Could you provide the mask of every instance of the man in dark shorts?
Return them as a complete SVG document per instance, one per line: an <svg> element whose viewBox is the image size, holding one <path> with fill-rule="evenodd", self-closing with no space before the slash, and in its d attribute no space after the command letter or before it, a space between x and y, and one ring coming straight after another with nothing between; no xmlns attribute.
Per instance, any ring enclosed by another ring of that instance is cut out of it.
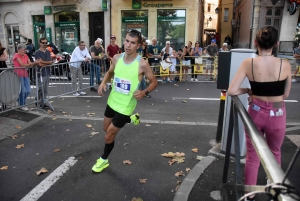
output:
<svg viewBox="0 0 300 201"><path fill-rule="evenodd" d="M104 115L104 123L103 130L106 132L105 137L105 143L104 152L101 157L97 160L96 164L92 167L92 171L99 173L109 166L108 159L107 159L113 148L116 135L125 124L131 122L136 125L139 124L139 118L138 114L131 115L135 109L138 100L140 100L150 92L156 88L157 82L147 61L144 60L136 51L140 46L142 41L142 37L140 32L136 30L130 30L126 35L124 42L124 53L115 55L112 60L110 67L98 89L98 94L103 96L103 90L106 91L106 83L110 81L113 76L114 78L113 83L114 83L108 99L107 106ZM138 89L143 76L146 76L150 82L149 86L143 90Z"/></svg>

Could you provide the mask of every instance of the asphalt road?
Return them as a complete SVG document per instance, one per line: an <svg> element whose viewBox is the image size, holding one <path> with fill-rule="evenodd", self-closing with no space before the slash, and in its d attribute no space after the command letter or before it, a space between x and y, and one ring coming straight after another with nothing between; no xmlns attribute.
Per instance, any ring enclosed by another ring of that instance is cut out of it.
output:
<svg viewBox="0 0 300 201"><path fill-rule="evenodd" d="M23 112L11 112L3 114L0 120L5 119L6 128L3 133L0 143L0 167L9 166L7 170L0 171L0 200L20 200L25 197L28 201L37 196L41 200L130 200L134 197L140 197L148 201L172 200L176 191L177 181L182 181L184 177L176 177L175 172L182 171L186 174L186 168L192 168L199 162L195 156L206 156L211 148L210 140L215 139L219 109L220 90L216 88L216 82L204 82L192 83L160 84L151 94L153 98L145 98L139 102L136 111L141 115L142 123L138 126L126 125L117 136L114 149L109 158L110 166L99 174L92 173L91 169L97 158L101 156L104 146L102 126L102 119L108 95L108 91L104 97L100 97L94 92L87 91L87 95L79 97L64 97L51 99L51 103L56 110L49 114L33 111L30 116ZM300 123L300 102L287 102L287 124ZM185 152L185 163L169 165L168 159L159 155L168 152ZM300 83L294 83L289 100L300 100ZM43 167L47 168L48 172L37 176L36 172ZM16 128L16 122L6 120L13 119L23 122L21 128ZM15 139L5 137L15 134L19 137ZM191 148L198 148L199 153L192 153ZM124 159L133 162L129 165L123 164ZM23 148L18 149L14 148L19 144L24 144ZM141 184L139 179L147 179L146 184ZM215 179L216 185L222 182ZM91 137L92 131L98 133ZM88 113L95 113L91 118ZM206 188L209 192L215 190ZM26 194L32 197L28 200ZM59 152L53 151L60 148ZM87 127L88 123L93 127ZM187 99L187 103L182 102Z"/></svg>

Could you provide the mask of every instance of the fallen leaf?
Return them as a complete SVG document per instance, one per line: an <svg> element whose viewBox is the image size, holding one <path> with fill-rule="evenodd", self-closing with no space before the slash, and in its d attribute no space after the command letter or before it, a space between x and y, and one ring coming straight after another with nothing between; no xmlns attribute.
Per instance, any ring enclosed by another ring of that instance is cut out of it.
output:
<svg viewBox="0 0 300 201"><path fill-rule="evenodd" d="M67 112L62 111L62 114L67 114Z"/></svg>
<svg viewBox="0 0 300 201"><path fill-rule="evenodd" d="M91 100L86 100L86 102L91 102Z"/></svg>
<svg viewBox="0 0 300 201"><path fill-rule="evenodd" d="M177 185L175 189L176 192L178 190L181 183L181 181L177 180Z"/></svg>
<svg viewBox="0 0 300 201"><path fill-rule="evenodd" d="M187 173L191 171L191 169L190 168L186 168L186 171Z"/></svg>
<svg viewBox="0 0 300 201"><path fill-rule="evenodd" d="M37 171L36 174L39 175L43 173L47 173L48 171L46 168L42 167L41 170Z"/></svg>
<svg viewBox="0 0 300 201"><path fill-rule="evenodd" d="M173 98L173 101L177 100Z"/></svg>
<svg viewBox="0 0 300 201"><path fill-rule="evenodd" d="M93 126L90 124L86 124L87 127L91 128Z"/></svg>
<svg viewBox="0 0 300 201"><path fill-rule="evenodd" d="M129 145L128 144L128 143L124 143L123 146Z"/></svg>
<svg viewBox="0 0 300 201"><path fill-rule="evenodd" d="M56 120L58 118L52 118L52 120Z"/></svg>
<svg viewBox="0 0 300 201"><path fill-rule="evenodd" d="M94 131L97 129L93 128L91 129Z"/></svg>
<svg viewBox="0 0 300 201"><path fill-rule="evenodd" d="M47 110L47 114L51 114L53 112L51 110Z"/></svg>
<svg viewBox="0 0 300 201"><path fill-rule="evenodd" d="M200 161L205 157L202 156L197 156L196 159Z"/></svg>
<svg viewBox="0 0 300 201"><path fill-rule="evenodd" d="M183 156L182 158L178 158L177 161L178 164L184 163L185 161L184 162L185 158Z"/></svg>
<svg viewBox="0 0 300 201"><path fill-rule="evenodd" d="M72 119L67 120L70 122L72 122Z"/></svg>
<svg viewBox="0 0 300 201"><path fill-rule="evenodd" d="M86 106L89 108L91 106Z"/></svg>
<svg viewBox="0 0 300 201"><path fill-rule="evenodd" d="M188 101L187 100L183 100L182 103L187 103Z"/></svg>
<svg viewBox="0 0 300 201"><path fill-rule="evenodd" d="M150 127L151 125L150 124L146 124L145 126Z"/></svg>
<svg viewBox="0 0 300 201"><path fill-rule="evenodd" d="M23 148L25 144L21 144L19 145L18 145L14 148L18 149Z"/></svg>
<svg viewBox="0 0 300 201"><path fill-rule="evenodd" d="M83 160L83 158L81 156L77 158L79 160Z"/></svg>
<svg viewBox="0 0 300 201"><path fill-rule="evenodd" d="M176 161L177 160L172 160L174 159L170 160L169 159L168 163L170 166L174 164Z"/></svg>
<svg viewBox="0 0 300 201"><path fill-rule="evenodd" d="M10 166L4 166L0 168L0 170L8 170L8 167Z"/></svg>
<svg viewBox="0 0 300 201"><path fill-rule="evenodd" d="M167 153L162 154L160 155L168 158L172 158L176 155L172 152L169 152Z"/></svg>
<svg viewBox="0 0 300 201"><path fill-rule="evenodd" d="M90 137L92 137L100 132L91 132Z"/></svg>
<svg viewBox="0 0 300 201"><path fill-rule="evenodd" d="M153 103L149 104L152 105L153 105Z"/></svg>
<svg viewBox="0 0 300 201"><path fill-rule="evenodd" d="M133 197L131 201L143 201L143 199L139 197L138 198L134 197Z"/></svg>
<svg viewBox="0 0 300 201"><path fill-rule="evenodd" d="M176 152L175 154L177 155L175 156L182 157L186 155L182 152ZM174 148L176 148L175 146Z"/></svg>
<svg viewBox="0 0 300 201"><path fill-rule="evenodd" d="M197 153L198 152L198 148L194 148L193 147L192 152Z"/></svg>
<svg viewBox="0 0 300 201"><path fill-rule="evenodd" d="M166 99L165 102L168 102Z"/></svg>
<svg viewBox="0 0 300 201"><path fill-rule="evenodd" d="M12 135L11 138L14 139L18 137L17 135Z"/></svg>
<svg viewBox="0 0 300 201"><path fill-rule="evenodd" d="M189 90L188 88L187 90Z"/></svg>
<svg viewBox="0 0 300 201"><path fill-rule="evenodd" d="M56 114L52 114L52 116L56 116Z"/></svg>
<svg viewBox="0 0 300 201"><path fill-rule="evenodd" d="M185 176L186 175L182 172L184 171L180 171L180 172L175 173L176 178L177 177L181 176Z"/></svg>
<svg viewBox="0 0 300 201"><path fill-rule="evenodd" d="M23 137L26 135L24 134L20 135Z"/></svg>
<svg viewBox="0 0 300 201"><path fill-rule="evenodd" d="M39 153L35 154L38 155L39 155Z"/></svg>
<svg viewBox="0 0 300 201"><path fill-rule="evenodd" d="M126 160L122 162L124 163L122 164L129 164L129 166L132 162L128 160Z"/></svg>
<svg viewBox="0 0 300 201"><path fill-rule="evenodd" d="M60 152L60 149L55 149L54 152L57 153L55 152Z"/></svg>
<svg viewBox="0 0 300 201"><path fill-rule="evenodd" d="M71 130L67 129L66 128L66 132L69 132Z"/></svg>
<svg viewBox="0 0 300 201"><path fill-rule="evenodd" d="M15 128L20 129L21 129L21 126L16 125Z"/></svg>
<svg viewBox="0 0 300 201"><path fill-rule="evenodd" d="M139 179L141 184L145 184L147 180L148 179Z"/></svg>

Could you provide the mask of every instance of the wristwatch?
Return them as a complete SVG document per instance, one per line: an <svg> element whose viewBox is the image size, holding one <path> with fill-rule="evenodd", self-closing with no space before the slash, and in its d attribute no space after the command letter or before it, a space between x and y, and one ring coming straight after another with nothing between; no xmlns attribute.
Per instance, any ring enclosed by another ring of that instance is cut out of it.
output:
<svg viewBox="0 0 300 201"><path fill-rule="evenodd" d="M146 89L143 90L146 92L146 97L149 93L147 89Z"/></svg>

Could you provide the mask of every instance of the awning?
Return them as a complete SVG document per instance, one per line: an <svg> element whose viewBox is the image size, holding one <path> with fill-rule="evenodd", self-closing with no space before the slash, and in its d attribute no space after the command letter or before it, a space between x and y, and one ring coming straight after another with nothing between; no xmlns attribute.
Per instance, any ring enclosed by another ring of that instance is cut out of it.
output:
<svg viewBox="0 0 300 201"><path fill-rule="evenodd" d="M212 35L213 33L215 36L216 32L216 29L204 29L204 34Z"/></svg>

